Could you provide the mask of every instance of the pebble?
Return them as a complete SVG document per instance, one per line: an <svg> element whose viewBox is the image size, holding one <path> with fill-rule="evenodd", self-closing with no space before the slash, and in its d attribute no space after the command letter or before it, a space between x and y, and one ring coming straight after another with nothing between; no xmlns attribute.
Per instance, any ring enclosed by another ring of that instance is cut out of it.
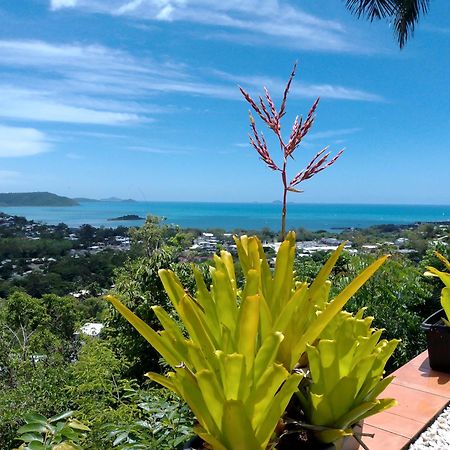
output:
<svg viewBox="0 0 450 450"><path fill-rule="evenodd" d="M429 428L423 432L413 444L409 448L409 450L450 450L450 406L445 409Z"/></svg>

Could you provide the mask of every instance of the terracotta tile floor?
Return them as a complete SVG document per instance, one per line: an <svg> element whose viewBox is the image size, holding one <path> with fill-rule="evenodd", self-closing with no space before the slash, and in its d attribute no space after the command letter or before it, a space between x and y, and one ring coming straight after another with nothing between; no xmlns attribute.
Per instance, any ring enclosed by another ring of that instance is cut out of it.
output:
<svg viewBox="0 0 450 450"><path fill-rule="evenodd" d="M425 351L405 365L393 373L396 378L384 392L382 397L392 397L398 401L398 405L382 413L376 415L365 420L363 433L374 433L374 438L366 437L363 440L370 450L396 450L407 449L410 443L441 412L450 401L450 374L441 373L432 370L429 365L427 352Z"/></svg>

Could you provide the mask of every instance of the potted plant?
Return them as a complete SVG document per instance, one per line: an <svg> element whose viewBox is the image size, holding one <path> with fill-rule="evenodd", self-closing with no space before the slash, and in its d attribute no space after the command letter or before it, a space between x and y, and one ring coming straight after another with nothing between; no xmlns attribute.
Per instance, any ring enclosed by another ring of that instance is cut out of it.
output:
<svg viewBox="0 0 450 450"><path fill-rule="evenodd" d="M342 310L326 328L315 345L308 345L307 351L308 361L308 375L303 379L297 394L301 411L302 422L297 420L290 411L287 411L290 434L307 429L312 431L315 439L320 443L331 444L339 442L343 443L348 435L346 448L358 448L359 444L364 445L361 440L363 420L394 405L395 399L377 399L378 395L387 387L394 377L383 378L385 364L397 346L398 340L380 340L382 331L371 328L373 317L363 317L365 308L361 308L355 315Z"/></svg>
<svg viewBox="0 0 450 450"><path fill-rule="evenodd" d="M450 373L450 273L440 271L433 267L427 267L427 271L425 275L430 276L439 277L445 286L441 292L441 303L442 309L436 312L429 317L422 323L422 328L426 331L430 367L435 370ZM436 256L443 262L447 270L450 271L450 262L443 256L439 253L435 252Z"/></svg>
<svg viewBox="0 0 450 450"><path fill-rule="evenodd" d="M255 237L235 238L245 282L241 288L237 286L233 257L226 250L214 258L214 265L211 269L212 286L208 289L199 271L195 268L196 293L188 293L171 270L160 270L161 281L183 326L174 321L168 313L158 306L152 307L161 324L163 331L155 331L136 316L114 296L107 296L110 302L164 358L174 370L166 375L147 373L148 377L183 397L199 421L194 432L214 450L263 450L275 445L283 432L281 419L306 373L308 351L319 339L321 335L353 294L367 281L386 259L382 257L367 268L333 299L329 299L330 285L328 277L343 249L343 244L333 253L311 285L296 282L293 267L295 252L295 234L290 232L278 251L274 272L271 271L260 241ZM351 434L351 426L343 431L345 436ZM363 346L359 350L362 356L367 346Z"/></svg>

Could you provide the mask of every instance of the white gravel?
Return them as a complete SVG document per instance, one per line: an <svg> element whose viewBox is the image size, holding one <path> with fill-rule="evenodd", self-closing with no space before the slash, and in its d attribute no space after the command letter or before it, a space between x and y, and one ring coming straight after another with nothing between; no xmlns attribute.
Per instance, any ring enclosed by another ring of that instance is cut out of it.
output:
<svg viewBox="0 0 450 450"><path fill-rule="evenodd" d="M418 438L409 448L409 450L427 450L431 449L436 450L450 450L450 406L447 407L437 418L432 425L421 434Z"/></svg>

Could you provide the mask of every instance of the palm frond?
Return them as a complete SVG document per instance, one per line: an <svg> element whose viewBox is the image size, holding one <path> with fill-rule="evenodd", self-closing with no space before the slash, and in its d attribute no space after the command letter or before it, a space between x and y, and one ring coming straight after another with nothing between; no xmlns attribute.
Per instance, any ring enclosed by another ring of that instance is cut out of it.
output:
<svg viewBox="0 0 450 450"><path fill-rule="evenodd" d="M363 17L371 21L386 18L390 18L393 22L394 32L399 43L400 48L403 48L409 38L414 32L415 26L418 22L421 15L427 14L431 0L345 0L347 9L359 18Z"/></svg>
<svg viewBox="0 0 450 450"><path fill-rule="evenodd" d="M375 19L379 19L392 16L396 10L396 0L346 0L346 7L354 14L359 17L365 17L372 21Z"/></svg>
<svg viewBox="0 0 450 450"><path fill-rule="evenodd" d="M421 14L426 14L429 8L430 0L397 0L398 5L394 21L394 27L400 47L403 48L409 38L414 32L415 26L418 22Z"/></svg>

